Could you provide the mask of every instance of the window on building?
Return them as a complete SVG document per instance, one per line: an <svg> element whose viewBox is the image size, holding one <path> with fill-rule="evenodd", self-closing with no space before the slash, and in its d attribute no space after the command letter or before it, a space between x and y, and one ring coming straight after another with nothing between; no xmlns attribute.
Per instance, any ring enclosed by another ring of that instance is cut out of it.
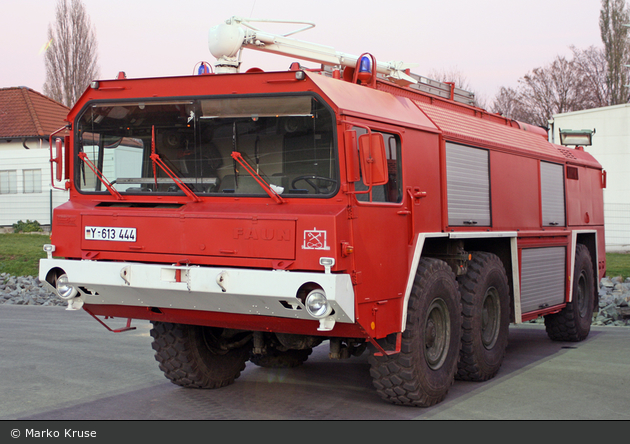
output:
<svg viewBox="0 0 630 444"><path fill-rule="evenodd" d="M0 194L17 194L17 170L5 170L0 172Z"/></svg>
<svg viewBox="0 0 630 444"><path fill-rule="evenodd" d="M24 193L42 193L41 169L31 169L29 170L23 170L23 179Z"/></svg>

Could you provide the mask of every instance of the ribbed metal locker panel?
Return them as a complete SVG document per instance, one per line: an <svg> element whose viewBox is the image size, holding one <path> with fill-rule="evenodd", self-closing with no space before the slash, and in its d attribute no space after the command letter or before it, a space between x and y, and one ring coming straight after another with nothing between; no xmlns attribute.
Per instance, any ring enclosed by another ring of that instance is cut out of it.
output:
<svg viewBox="0 0 630 444"><path fill-rule="evenodd" d="M446 142L447 191L449 226L491 226L490 210L489 155L487 150L469 147Z"/></svg>
<svg viewBox="0 0 630 444"><path fill-rule="evenodd" d="M541 162L541 189L543 226L565 226L565 204L564 181L564 171L562 165L545 162Z"/></svg>
<svg viewBox="0 0 630 444"><path fill-rule="evenodd" d="M522 250L521 275L521 311L525 313L549 306L560 304L565 301L566 247L546 247L544 248L531 248Z"/></svg>

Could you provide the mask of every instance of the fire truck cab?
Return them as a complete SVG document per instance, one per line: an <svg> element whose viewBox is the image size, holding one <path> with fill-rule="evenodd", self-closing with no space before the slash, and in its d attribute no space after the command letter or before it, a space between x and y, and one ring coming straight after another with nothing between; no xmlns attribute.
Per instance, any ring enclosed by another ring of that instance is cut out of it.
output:
<svg viewBox="0 0 630 444"><path fill-rule="evenodd" d="M509 325L543 317L551 340L582 341L589 333L599 280L605 271L602 167L584 148L568 148L548 143L546 131L476 108L472 94L410 73L403 62L378 63L373 55L349 56L328 48L262 32L245 19L233 18L209 31L210 48L218 60L212 73L204 63L195 76L94 81L68 114L68 134L51 153L51 165L71 194L68 202L54 209L51 243L40 265L40 276L74 309L83 309L95 317L150 320L156 359L168 380L185 387L218 388L234 382L248 361L264 367L301 365L316 346L327 340L331 359L347 358L368 351L375 390L389 403L427 407L443 400L455 378L482 382L498 374L507 346ZM306 69L296 63L281 72L239 71L241 49L248 47L322 63L321 69Z"/></svg>

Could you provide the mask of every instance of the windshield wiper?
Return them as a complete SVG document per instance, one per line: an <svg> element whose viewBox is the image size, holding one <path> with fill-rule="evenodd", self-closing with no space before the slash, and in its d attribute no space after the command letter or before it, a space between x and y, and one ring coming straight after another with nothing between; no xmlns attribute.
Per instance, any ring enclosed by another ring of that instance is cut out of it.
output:
<svg viewBox="0 0 630 444"><path fill-rule="evenodd" d="M157 186L157 175L155 169L155 164L157 164L175 183L186 195L196 202L200 202L201 200L186 184L182 182L180 178L166 165L155 151L155 128L153 125L152 130L152 153L150 157L153 162L154 172L154 176Z"/></svg>
<svg viewBox="0 0 630 444"><path fill-rule="evenodd" d="M112 183L104 177L102 173L94 163L90 160L85 152L80 152L78 155L81 160L92 170L95 175L105 186L110 193L119 200L124 200L124 197L114 188Z"/></svg>
<svg viewBox="0 0 630 444"><path fill-rule="evenodd" d="M259 184L270 197L279 204L285 203L285 201L260 175L252 166L247 163L240 153L236 151L232 151L231 157L241 165Z"/></svg>

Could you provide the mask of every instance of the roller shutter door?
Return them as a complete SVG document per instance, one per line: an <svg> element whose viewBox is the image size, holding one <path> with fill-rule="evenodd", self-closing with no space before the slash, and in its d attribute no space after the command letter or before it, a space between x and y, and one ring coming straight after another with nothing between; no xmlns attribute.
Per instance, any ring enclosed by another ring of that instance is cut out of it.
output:
<svg viewBox="0 0 630 444"><path fill-rule="evenodd" d="M541 162L541 188L542 222L543 226L565 226L565 204L564 181L564 170L562 165L545 162Z"/></svg>
<svg viewBox="0 0 630 444"><path fill-rule="evenodd" d="M565 302L566 251L566 247L548 247L544 248L530 248L522 250L521 273L521 312L526 313Z"/></svg>
<svg viewBox="0 0 630 444"><path fill-rule="evenodd" d="M490 207L489 155L487 150L469 147L446 142L446 149L448 216L450 226L491 226Z"/></svg>

